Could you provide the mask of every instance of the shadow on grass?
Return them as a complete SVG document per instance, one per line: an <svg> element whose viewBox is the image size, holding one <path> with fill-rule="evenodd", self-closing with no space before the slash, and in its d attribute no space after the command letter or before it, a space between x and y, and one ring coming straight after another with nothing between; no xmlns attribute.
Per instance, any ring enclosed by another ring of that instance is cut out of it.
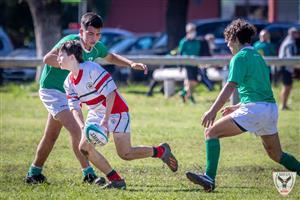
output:
<svg viewBox="0 0 300 200"><path fill-rule="evenodd" d="M139 91L129 90L125 92L131 94L144 95L145 97L146 93L145 91Z"/></svg>
<svg viewBox="0 0 300 200"><path fill-rule="evenodd" d="M127 191L136 192L142 192L152 190L152 187L155 191L156 192L199 192L206 193L202 188L200 185L199 188L188 188L190 187L182 188L174 188L174 186L170 185L161 185L149 184L145 185L135 184L134 185L130 185L129 189L127 189ZM212 192L215 193L226 193L228 192L227 189L237 189L256 190L260 188L253 186L219 186L221 187L217 187L216 191ZM221 189L221 191L217 190L220 189Z"/></svg>
<svg viewBox="0 0 300 200"><path fill-rule="evenodd" d="M197 191L201 192L205 192L201 189L199 189L193 188L194 189L185 188L187 189L179 188L181 189L171 188L170 189L164 188L166 189L161 188L157 188L156 190L155 188L155 192L171 192L169 193L176 192L199 192ZM142 188L138 189L128 189L125 191L134 192L141 192L148 191L150 190L146 190Z"/></svg>

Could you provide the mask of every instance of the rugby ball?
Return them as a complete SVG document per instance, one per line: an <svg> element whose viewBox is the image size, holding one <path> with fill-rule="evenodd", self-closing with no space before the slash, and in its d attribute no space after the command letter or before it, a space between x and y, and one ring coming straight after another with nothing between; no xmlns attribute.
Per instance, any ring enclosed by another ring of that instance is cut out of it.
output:
<svg viewBox="0 0 300 200"><path fill-rule="evenodd" d="M98 144L102 146L105 146L103 145L107 144L108 140L107 132L104 128L97 124L87 124L84 130L86 138L89 143Z"/></svg>

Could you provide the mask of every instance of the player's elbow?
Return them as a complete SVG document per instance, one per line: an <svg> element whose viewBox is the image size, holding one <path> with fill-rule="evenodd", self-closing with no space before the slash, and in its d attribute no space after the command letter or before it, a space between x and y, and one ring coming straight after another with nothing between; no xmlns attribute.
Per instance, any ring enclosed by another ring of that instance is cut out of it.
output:
<svg viewBox="0 0 300 200"><path fill-rule="evenodd" d="M104 58L106 62L110 63L114 63L114 59L115 55L114 53L110 53Z"/></svg>

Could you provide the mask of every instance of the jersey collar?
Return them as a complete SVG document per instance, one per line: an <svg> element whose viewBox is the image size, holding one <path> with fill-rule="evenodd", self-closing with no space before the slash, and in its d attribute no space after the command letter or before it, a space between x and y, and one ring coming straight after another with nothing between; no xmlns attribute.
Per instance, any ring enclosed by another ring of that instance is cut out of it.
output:
<svg viewBox="0 0 300 200"><path fill-rule="evenodd" d="M241 51L245 49L252 49L253 50L255 48L249 45L244 47L239 51Z"/></svg>
<svg viewBox="0 0 300 200"><path fill-rule="evenodd" d="M72 73L70 76L71 82L76 85L80 82L81 79L83 74L83 70L81 69L80 69L77 77L75 78Z"/></svg>
<svg viewBox="0 0 300 200"><path fill-rule="evenodd" d="M82 39L80 39L80 43L82 48L86 53L90 53L93 49L92 47L90 50L87 50L84 46L83 41L82 43Z"/></svg>

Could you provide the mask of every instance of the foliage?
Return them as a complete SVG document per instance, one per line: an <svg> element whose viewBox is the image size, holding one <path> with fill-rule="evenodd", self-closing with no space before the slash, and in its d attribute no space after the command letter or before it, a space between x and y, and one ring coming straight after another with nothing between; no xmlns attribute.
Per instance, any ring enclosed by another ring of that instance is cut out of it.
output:
<svg viewBox="0 0 300 200"><path fill-rule="evenodd" d="M22 47L28 45L33 40L34 36L33 24L29 8L26 2L25 1L13 0L0 0L0 10L1 8L0 17L0 23L4 28L7 32L11 39L13 44L14 44L15 48Z"/></svg>
<svg viewBox="0 0 300 200"><path fill-rule="evenodd" d="M4 28L7 32L10 37L15 48L26 47L34 45L34 37L35 39L33 24L33 20L27 2L24 0L0 0L0 23ZM78 22L78 3L66 3L62 5L61 13L62 17L61 25L63 29L67 29L70 22ZM93 0L88 0L88 11L94 11L100 14L103 18L105 20L108 14L111 4L111 0L103 0L99 1ZM47 4L52 4L59 3L59 0L43 0L44 5Z"/></svg>
<svg viewBox="0 0 300 200"><path fill-rule="evenodd" d="M44 168L44 172L50 183L38 186L28 186L24 184L23 179L33 159L37 145L41 138L46 120L47 113L37 95L38 84L21 85L9 84L0 88L0 113L1 117L0 124L0 199L131 199L283 199L275 188L272 178L272 170L285 170L280 165L273 162L267 156L259 138L247 133L235 137L223 139L221 143L221 157L216 192L210 194L206 193L196 185L188 182L184 174L187 170L202 171L205 166L205 147L203 139L203 129L199 123L200 117L209 107L217 96L218 91L208 92L201 86L197 88L196 99L199 103L195 105L190 104L184 105L177 96L167 100L157 93L152 98L148 98L143 95L147 90L146 86L134 85L122 87L121 91L130 106L131 118L132 141L133 145L143 144L148 145L156 145L163 141L168 141L179 161L179 171L173 174L161 161L151 158L133 161L123 161L117 156L112 139L108 145L102 148L98 148L108 159L114 168L120 171L121 175L125 177L128 185L128 191L109 190L103 191L95 185L83 185L80 168L71 150L69 137L67 132L63 130ZM299 122L300 100L300 81L295 84L291 97L290 104L293 110L280 112L279 123L280 136L283 149L293 154L300 160L300 126ZM288 199L299 199L300 189L300 180L297 176L296 184ZM279 86L275 91L275 95L278 100Z"/></svg>

